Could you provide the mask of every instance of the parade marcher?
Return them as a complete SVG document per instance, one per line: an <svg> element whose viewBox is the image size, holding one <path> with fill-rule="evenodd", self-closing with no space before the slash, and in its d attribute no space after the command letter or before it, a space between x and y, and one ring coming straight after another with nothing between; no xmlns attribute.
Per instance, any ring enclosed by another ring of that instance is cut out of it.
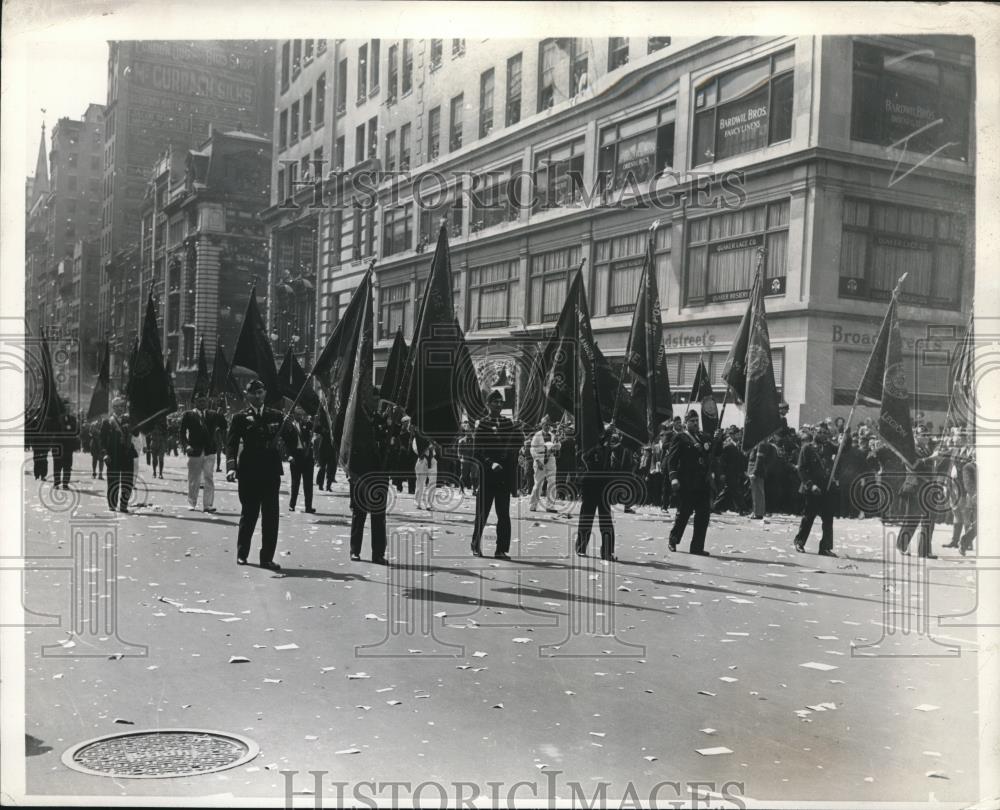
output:
<svg viewBox="0 0 1000 810"><path fill-rule="evenodd" d="M148 443L152 465L153 477L163 478L163 466L167 448L167 431L165 419L158 419L153 426L148 435Z"/></svg>
<svg viewBox="0 0 1000 810"><path fill-rule="evenodd" d="M501 415L503 396L498 390L488 396L487 403L489 415L479 420L475 428L473 441L474 453L480 467L480 484L476 501L476 514L471 547L474 556L482 557L481 544L482 536L491 508L495 508L497 519L497 539L495 557L507 560L511 537L510 498L516 487L517 477L517 452L524 439L521 430L507 417Z"/></svg>
<svg viewBox="0 0 1000 810"><path fill-rule="evenodd" d="M315 486L320 490L330 491L336 480L337 461L328 414L325 407L319 407L313 420L312 427L314 439L314 458L316 466Z"/></svg>
<svg viewBox="0 0 1000 810"><path fill-rule="evenodd" d="M288 455L291 484L289 511L295 512L300 486L303 492L306 513L315 513L313 506L313 491L314 447L311 422L302 406L297 406L286 424L283 439Z"/></svg>
<svg viewBox="0 0 1000 810"><path fill-rule="evenodd" d="M797 467L800 480L800 491L804 497L804 509L799 529L794 539L795 550L803 553L815 518L820 516L822 524L822 533L818 555L834 557L838 556L833 550L833 525L834 515L839 505L839 492L837 482L829 483L836 449L830 440L830 431L826 423L820 423L815 430L815 435L806 429L802 431L803 444L801 448Z"/></svg>
<svg viewBox="0 0 1000 810"><path fill-rule="evenodd" d="M438 467L438 456L434 443L429 443L419 456L414 466L415 492L414 498L417 509L433 510L434 493L437 487Z"/></svg>
<svg viewBox="0 0 1000 810"><path fill-rule="evenodd" d="M464 495L466 488L470 489L474 497L477 488L478 476L478 468L472 455L473 445L471 426L468 422L463 422L461 435L457 443L457 449L460 465L460 473L459 477L460 491Z"/></svg>
<svg viewBox="0 0 1000 810"><path fill-rule="evenodd" d="M386 522L386 509L388 500L389 474L387 462L389 450L389 419L378 412L378 396L374 391L369 405L374 443L374 469L355 480L349 478L350 502L352 513L350 544L350 556L352 561L360 561L363 544L365 518L370 516L371 534L371 561L376 564L388 565L385 555L387 545Z"/></svg>
<svg viewBox="0 0 1000 810"><path fill-rule="evenodd" d="M415 466L419 456L416 438L416 429L409 416L404 416L401 421L396 450L396 456L401 478L406 484L408 494L415 494L416 485Z"/></svg>
<svg viewBox="0 0 1000 810"><path fill-rule="evenodd" d="M768 518L765 481L777 458L777 451L769 439L765 439L752 448L749 457L747 473L750 479L753 510L753 518L765 524L770 523Z"/></svg>
<svg viewBox="0 0 1000 810"><path fill-rule="evenodd" d="M200 485L204 487L203 506L204 511L209 513L217 511L214 507L214 473L217 448L215 444L220 427L224 427L224 420L217 412L208 410L208 397L202 390L195 394L195 408L187 411L182 416L180 426L180 437L187 457L188 477L188 501L190 510L196 510Z"/></svg>
<svg viewBox="0 0 1000 810"><path fill-rule="evenodd" d="M622 437L614 428L608 428L602 437L599 445L586 453L582 459L584 468L581 472L580 484L581 494L581 506L578 521L575 549L577 556L587 557L587 549L595 515L597 512L601 539L600 559L611 562L617 560L614 554L615 544L615 534L612 516L607 494L610 481L607 474L612 468L612 454L621 445Z"/></svg>
<svg viewBox="0 0 1000 810"><path fill-rule="evenodd" d="M859 511L856 505L851 501L851 495L855 481L864 473L867 462L867 452L857 446L851 433L845 431L838 439L844 443L838 468L839 492L839 502L836 516L843 518L853 518L858 516Z"/></svg>
<svg viewBox="0 0 1000 810"><path fill-rule="evenodd" d="M139 454L134 445L124 398L116 397L112 403L112 415L101 424L100 445L104 453L104 458L107 474L107 497L109 510L128 514L128 505L134 484L135 464Z"/></svg>
<svg viewBox="0 0 1000 810"><path fill-rule="evenodd" d="M678 509L668 540L669 551L675 551L690 517L694 514L693 534L689 550L692 554L710 556L704 547L711 510L710 456L713 439L699 430L699 413L692 409L686 415L683 431L675 435L667 460L671 488L677 496Z"/></svg>
<svg viewBox="0 0 1000 810"><path fill-rule="evenodd" d="M638 475L637 464L633 450L626 445L620 432L616 430L612 435L612 440L609 445L608 469L618 473L623 479L636 481ZM641 493L633 493L632 488L625 488L625 496L622 501L623 505L623 513L634 514L634 506L640 497Z"/></svg>
<svg viewBox="0 0 1000 810"><path fill-rule="evenodd" d="M91 455L92 467L92 478L104 479L104 453L101 443L101 420L96 420L86 427L89 435L89 445L88 449Z"/></svg>
<svg viewBox="0 0 1000 810"><path fill-rule="evenodd" d="M977 537L978 523L978 502L977 467L975 459L971 458L963 466L961 472L964 492L963 501L964 522L968 527L962 536L959 549L962 556L972 549L973 544Z"/></svg>
<svg viewBox="0 0 1000 810"><path fill-rule="evenodd" d="M744 494L745 480L746 458L740 448L741 440L739 429L731 426L727 428L720 452L718 468L720 473L720 481L721 489L713 503L714 510L721 512L730 511L745 515L747 511Z"/></svg>
<svg viewBox="0 0 1000 810"><path fill-rule="evenodd" d="M216 398L212 406L213 409L218 416L218 420L216 426L216 472L222 472L221 462L224 451L228 422L226 418L227 410L225 396L223 395Z"/></svg>
<svg viewBox="0 0 1000 810"><path fill-rule="evenodd" d="M259 559L260 567L276 571L282 568L274 561L279 525L279 491L281 478L283 474L281 440L279 434L283 420L282 412L264 406L266 391L264 384L257 378L246 385L247 408L234 415L229 427L226 450L227 462L227 481L238 481L238 492L241 505L237 553L237 564L247 565L253 535L259 518L262 525L262 538Z"/></svg>
<svg viewBox="0 0 1000 810"><path fill-rule="evenodd" d="M531 438L530 451L532 459L533 479L533 487L531 492L530 511L537 511L543 487L545 487L546 511L557 512L554 505L557 465L557 459L559 451L559 444L555 440L548 415L542 415L539 429Z"/></svg>
<svg viewBox="0 0 1000 810"><path fill-rule="evenodd" d="M78 421L69 409L69 404L66 400L63 419L58 438L53 443L52 449L53 455L54 478L53 483L55 488L68 489L69 481L72 468L72 461L73 453L79 450L81 446L79 434Z"/></svg>

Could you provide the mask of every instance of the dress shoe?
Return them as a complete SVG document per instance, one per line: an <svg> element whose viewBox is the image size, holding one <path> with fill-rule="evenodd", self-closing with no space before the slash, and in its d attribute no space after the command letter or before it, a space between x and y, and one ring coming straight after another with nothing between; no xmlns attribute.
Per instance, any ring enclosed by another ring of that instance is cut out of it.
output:
<svg viewBox="0 0 1000 810"><path fill-rule="evenodd" d="M350 558L351 560L356 562L361 560L360 555L355 553L351 553Z"/></svg>
<svg viewBox="0 0 1000 810"><path fill-rule="evenodd" d="M941 547L946 548L958 548L959 544L955 542L945 544Z"/></svg>
<svg viewBox="0 0 1000 810"><path fill-rule="evenodd" d="M612 562L616 562L619 560L618 559L615 555L611 555L607 556L602 555L601 559L604 561Z"/></svg>
<svg viewBox="0 0 1000 810"><path fill-rule="evenodd" d="M923 559L938 559L938 555L932 554L928 554L924 555L918 555Z"/></svg>
<svg viewBox="0 0 1000 810"><path fill-rule="evenodd" d="M237 560L237 564L241 566L243 566L247 565L247 560L246 558L238 557Z"/></svg>
<svg viewBox="0 0 1000 810"><path fill-rule="evenodd" d="M311 514L316 513L317 509L309 507L311 508L306 508L304 511Z"/></svg>
<svg viewBox="0 0 1000 810"><path fill-rule="evenodd" d="M494 556L496 559L500 559L509 561L511 559L509 555L503 552L496 552Z"/></svg>
<svg viewBox="0 0 1000 810"><path fill-rule="evenodd" d="M794 545L795 550L800 553L804 553L805 551L805 547L803 543L795 542Z"/></svg>
<svg viewBox="0 0 1000 810"><path fill-rule="evenodd" d="M388 566L388 560L384 557L372 558L372 563L375 564Z"/></svg>
<svg viewBox="0 0 1000 810"><path fill-rule="evenodd" d="M834 557L839 557L836 553L831 550L822 550L818 552L819 556Z"/></svg>
<svg viewBox="0 0 1000 810"><path fill-rule="evenodd" d="M693 550L688 553L701 556L711 556L710 552L703 550Z"/></svg>
<svg viewBox="0 0 1000 810"><path fill-rule="evenodd" d="M673 542L669 542L668 547L669 551L674 552L676 551L677 545L677 544Z"/></svg>
<svg viewBox="0 0 1000 810"><path fill-rule="evenodd" d="M204 509L205 514L206 513L214 513L218 510L214 507L208 507Z"/></svg>
<svg viewBox="0 0 1000 810"><path fill-rule="evenodd" d="M261 562L259 566L261 568L270 570L275 571L281 571L281 566L273 561Z"/></svg>
<svg viewBox="0 0 1000 810"><path fill-rule="evenodd" d="M586 551L581 551L577 550L576 552L577 556L581 557L586 558L589 556Z"/></svg>
<svg viewBox="0 0 1000 810"><path fill-rule="evenodd" d="M129 509L127 508L121 508L120 511L121 513L126 514L130 514Z"/></svg>
<svg viewBox="0 0 1000 810"><path fill-rule="evenodd" d="M289 507L289 511L291 512L295 512L295 507L294 505L290 505Z"/></svg>
<svg viewBox="0 0 1000 810"><path fill-rule="evenodd" d="M471 547L471 551L474 556L479 557L483 556L481 548L473 544Z"/></svg>

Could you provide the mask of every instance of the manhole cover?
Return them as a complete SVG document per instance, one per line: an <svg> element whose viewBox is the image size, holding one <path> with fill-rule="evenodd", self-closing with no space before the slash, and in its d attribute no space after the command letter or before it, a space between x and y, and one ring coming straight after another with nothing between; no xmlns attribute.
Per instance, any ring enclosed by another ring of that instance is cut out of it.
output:
<svg viewBox="0 0 1000 810"><path fill-rule="evenodd" d="M255 758L259 752L259 746L250 739L234 734L211 731L184 729L167 729L152 731L137 731L104 736L77 744L64 753L62 759L65 765L75 770L94 775L124 778L165 778L189 776L210 773L239 766Z"/></svg>

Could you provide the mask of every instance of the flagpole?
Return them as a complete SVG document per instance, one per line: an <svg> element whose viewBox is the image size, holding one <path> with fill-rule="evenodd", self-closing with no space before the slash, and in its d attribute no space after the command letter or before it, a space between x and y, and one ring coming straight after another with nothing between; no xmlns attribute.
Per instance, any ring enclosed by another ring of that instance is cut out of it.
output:
<svg viewBox="0 0 1000 810"><path fill-rule="evenodd" d="M950 382L949 401L945 419L942 425L939 437L939 441L946 438L946 434L949 429L951 419L954 408L954 396L955 380L951 378ZM974 322L974 297L970 309L970 314L966 333L962 341L964 354L965 343L966 344L973 332Z"/></svg>
<svg viewBox="0 0 1000 810"><path fill-rule="evenodd" d="M831 488L847 437L849 433L854 414L859 401L860 387L856 391L855 397L838 444L838 448L835 457L826 489L827 491ZM908 274L908 272L902 275L899 279L891 294L890 305L895 301Z"/></svg>

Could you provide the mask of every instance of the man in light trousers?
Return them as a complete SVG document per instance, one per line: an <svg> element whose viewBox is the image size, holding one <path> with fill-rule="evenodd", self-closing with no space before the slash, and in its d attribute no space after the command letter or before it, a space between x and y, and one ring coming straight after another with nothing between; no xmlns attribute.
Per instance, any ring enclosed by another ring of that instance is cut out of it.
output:
<svg viewBox="0 0 1000 810"><path fill-rule="evenodd" d="M543 484L546 488L547 511L553 512L557 511L554 506L557 465L556 458L560 446L554 440L548 415L543 415L539 430L532 436L530 448L533 461L534 483L531 495L530 506L530 511L537 511Z"/></svg>
<svg viewBox="0 0 1000 810"><path fill-rule="evenodd" d="M200 485L204 487L203 508L205 512L215 512L214 503L214 474L216 467L217 437L217 424L220 416L212 411L207 411L208 399L204 392L200 391L195 394L195 408L187 411L182 416L180 428L181 438L188 460L188 492L189 510L196 510Z"/></svg>

